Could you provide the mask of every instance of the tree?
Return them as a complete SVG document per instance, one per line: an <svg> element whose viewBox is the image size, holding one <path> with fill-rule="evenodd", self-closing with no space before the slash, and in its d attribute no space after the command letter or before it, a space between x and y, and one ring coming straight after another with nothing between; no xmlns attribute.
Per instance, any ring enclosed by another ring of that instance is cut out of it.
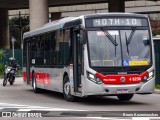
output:
<svg viewBox="0 0 160 120"><path fill-rule="evenodd" d="M5 55L5 51L1 49L0 50L0 63L2 63L2 59Z"/></svg>
<svg viewBox="0 0 160 120"><path fill-rule="evenodd" d="M10 34L10 38L14 37L16 40L15 44L15 48L21 48L21 31L23 36L23 33L29 31L29 17L27 16L23 16L21 17L14 17L9 20L9 26Z"/></svg>
<svg viewBox="0 0 160 120"><path fill-rule="evenodd" d="M5 51L1 49L0 50L0 76L2 76L4 72L4 64L2 63L2 59L5 55Z"/></svg>

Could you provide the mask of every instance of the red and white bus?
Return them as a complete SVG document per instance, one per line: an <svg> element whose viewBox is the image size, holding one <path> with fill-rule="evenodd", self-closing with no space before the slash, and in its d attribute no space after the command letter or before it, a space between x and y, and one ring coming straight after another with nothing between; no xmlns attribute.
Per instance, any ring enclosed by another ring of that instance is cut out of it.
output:
<svg viewBox="0 0 160 120"><path fill-rule="evenodd" d="M45 25L41 28L28 32L24 34L23 71L23 78L25 82L32 85L34 92L38 92L43 89L59 92L64 94L64 98L68 101L74 101L76 97L86 97L92 95L115 95L121 100L130 100L134 94L150 94L154 92L155 76L155 68L154 55L153 42L150 24L148 19L149 18L143 15L126 13L109 13L105 14L99 14L85 15L78 17L69 17L54 21Z"/></svg>

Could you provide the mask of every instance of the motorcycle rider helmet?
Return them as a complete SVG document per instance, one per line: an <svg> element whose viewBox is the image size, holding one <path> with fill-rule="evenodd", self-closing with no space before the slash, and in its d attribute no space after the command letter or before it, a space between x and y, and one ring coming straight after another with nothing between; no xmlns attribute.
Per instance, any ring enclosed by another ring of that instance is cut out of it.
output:
<svg viewBox="0 0 160 120"><path fill-rule="evenodd" d="M15 58L11 57L9 59L9 63L11 64L15 63Z"/></svg>

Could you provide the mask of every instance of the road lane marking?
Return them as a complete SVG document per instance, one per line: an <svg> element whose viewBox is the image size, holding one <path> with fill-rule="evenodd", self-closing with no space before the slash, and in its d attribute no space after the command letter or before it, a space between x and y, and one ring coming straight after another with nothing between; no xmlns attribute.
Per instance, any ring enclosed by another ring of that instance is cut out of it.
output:
<svg viewBox="0 0 160 120"><path fill-rule="evenodd" d="M82 117L80 118L89 119L95 119L98 120L96 119L105 120L132 120L132 118L124 118L110 117Z"/></svg>
<svg viewBox="0 0 160 120"><path fill-rule="evenodd" d="M0 110L5 109L12 109L17 108L18 110L16 111L26 111L37 110L41 110L44 111L42 110L47 111L87 111L85 110L73 109L59 108L46 107L38 106L25 105L17 104L2 103L0 103Z"/></svg>

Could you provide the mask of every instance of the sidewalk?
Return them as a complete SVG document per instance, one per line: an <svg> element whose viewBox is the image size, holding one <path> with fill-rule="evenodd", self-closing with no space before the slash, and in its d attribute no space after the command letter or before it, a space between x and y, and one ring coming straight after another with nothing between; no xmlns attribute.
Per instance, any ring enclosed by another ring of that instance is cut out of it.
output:
<svg viewBox="0 0 160 120"><path fill-rule="evenodd" d="M155 92L153 93L160 94L160 90L159 89L155 89Z"/></svg>

